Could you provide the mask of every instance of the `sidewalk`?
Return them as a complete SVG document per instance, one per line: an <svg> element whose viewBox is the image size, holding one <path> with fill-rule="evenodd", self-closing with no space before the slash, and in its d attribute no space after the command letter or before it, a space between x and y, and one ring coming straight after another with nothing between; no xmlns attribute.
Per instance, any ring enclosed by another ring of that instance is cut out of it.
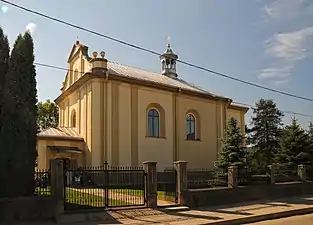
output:
<svg viewBox="0 0 313 225"><path fill-rule="evenodd" d="M252 202L229 207L224 207L206 208L189 210L188 208L184 207L161 209L150 209L146 208L140 209L128 209L109 211L101 213L77 214L66 215L61 218L58 224L67 224L69 223L81 225L121 224L139 225L144 224L158 224L177 225L186 224L190 225L213 224L225 225L250 223L268 219L272 219L308 213L313 213L313 196L303 197L284 199L273 201ZM43 225L45 223L37 223Z"/></svg>

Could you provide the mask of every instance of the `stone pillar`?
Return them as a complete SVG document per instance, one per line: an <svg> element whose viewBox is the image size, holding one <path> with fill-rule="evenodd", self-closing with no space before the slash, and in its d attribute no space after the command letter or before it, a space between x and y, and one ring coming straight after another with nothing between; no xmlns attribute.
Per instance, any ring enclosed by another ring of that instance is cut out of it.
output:
<svg viewBox="0 0 313 225"><path fill-rule="evenodd" d="M185 205L186 202L184 196L185 198L184 192L185 194L188 188L187 169L187 162L185 161L176 161L178 162L174 162L174 166L176 171L177 171L177 186L178 204L181 205Z"/></svg>
<svg viewBox="0 0 313 225"><path fill-rule="evenodd" d="M270 180L270 184L275 184L275 165L273 164L274 165L269 165L268 168L268 175Z"/></svg>
<svg viewBox="0 0 313 225"><path fill-rule="evenodd" d="M231 188L237 187L237 175L238 171L237 170L237 166L229 166L228 169L228 187L233 187Z"/></svg>
<svg viewBox="0 0 313 225"><path fill-rule="evenodd" d="M51 188L52 196L54 200L55 208L55 218L58 222L60 216L64 213L64 178L63 165L63 161L61 160L52 160L51 165Z"/></svg>
<svg viewBox="0 0 313 225"><path fill-rule="evenodd" d="M306 182L306 166L302 164L300 165L298 165L298 175L299 177L302 182Z"/></svg>
<svg viewBox="0 0 313 225"><path fill-rule="evenodd" d="M145 196L147 204L147 207L154 208L158 207L157 206L157 170L156 168L157 162L154 162L146 161L143 163L143 167L147 177L146 176L145 189Z"/></svg>

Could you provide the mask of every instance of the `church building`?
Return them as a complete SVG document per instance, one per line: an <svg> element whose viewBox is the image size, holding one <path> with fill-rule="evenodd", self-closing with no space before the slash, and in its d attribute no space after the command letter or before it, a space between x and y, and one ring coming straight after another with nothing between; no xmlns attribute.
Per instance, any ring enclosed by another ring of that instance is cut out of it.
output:
<svg viewBox="0 0 313 225"><path fill-rule="evenodd" d="M93 52L91 58L88 54L88 47L77 41L73 46L68 59L68 70L61 88L61 94L54 100L59 108L59 127L46 129L39 133L37 138L38 164L39 169L49 168L51 159L59 158L73 166L99 166L107 162L111 165L140 166L144 161L155 161L159 170L172 166L174 161L182 160L187 161L190 168L210 168L217 158L226 127L227 120L233 116L237 120L243 134L245 133L245 115L249 108L233 104L230 98L219 96L195 86L181 79L176 70L178 57L168 44L166 51L160 56L161 72L157 73L124 65L109 61L103 51L99 53Z"/></svg>

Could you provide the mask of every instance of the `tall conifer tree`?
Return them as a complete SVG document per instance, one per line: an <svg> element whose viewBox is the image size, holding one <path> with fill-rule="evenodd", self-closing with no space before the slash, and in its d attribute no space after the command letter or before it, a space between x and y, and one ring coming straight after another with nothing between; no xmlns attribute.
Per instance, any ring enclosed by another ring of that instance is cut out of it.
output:
<svg viewBox="0 0 313 225"><path fill-rule="evenodd" d="M232 117L228 122L225 134L225 138L223 141L223 147L219 155L218 163L220 168L227 169L228 166L235 165L241 167L245 165L245 158L244 141L244 137L243 137L239 126L237 120Z"/></svg>
<svg viewBox="0 0 313 225"><path fill-rule="evenodd" d="M279 151L280 147L279 143L282 129L281 130L283 113L278 109L275 102L271 100L260 99L256 104L256 106L253 112L252 120L251 137L252 143L255 143L256 152L255 156L257 159L259 166L263 167L272 164L274 160L275 154Z"/></svg>
<svg viewBox="0 0 313 225"><path fill-rule="evenodd" d="M309 142L309 136L305 131L305 130L301 128L299 123L298 122L294 117L291 124L286 126L283 130L283 133L280 141L281 151L278 152L277 157L277 161L282 164L298 165L301 164L308 164L310 160L309 147L310 143Z"/></svg>
<svg viewBox="0 0 313 225"><path fill-rule="evenodd" d="M4 33L1 27L0 28L0 115L1 115L2 108L3 104L3 98L4 94L5 82L8 70L9 52L9 45L7 37ZM0 164L0 180L4 181L4 180L8 179L7 174L8 176L7 166L6 168L6 163L8 159L7 149L3 148L3 137L1 133L2 121L2 117L0 116L0 147L1 151ZM5 195L5 186L0 185L0 197Z"/></svg>
<svg viewBox="0 0 313 225"><path fill-rule="evenodd" d="M4 146L9 152L9 160L7 165L10 170L10 175L13 177L17 177L20 179L11 179L9 195L12 196L31 195L33 192L33 177L36 154L36 134L37 130L36 119L36 105L37 101L36 80L35 81L36 73L34 63L34 50L33 41L31 36L28 32L23 35L19 35L16 40L10 57L8 74L5 87L4 105L1 116L4 120L2 130L2 134L4 137Z"/></svg>

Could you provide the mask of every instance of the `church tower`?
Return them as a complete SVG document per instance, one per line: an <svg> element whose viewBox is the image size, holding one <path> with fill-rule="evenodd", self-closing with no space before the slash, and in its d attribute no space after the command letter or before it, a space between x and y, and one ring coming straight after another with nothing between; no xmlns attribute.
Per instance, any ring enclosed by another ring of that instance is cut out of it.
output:
<svg viewBox="0 0 313 225"><path fill-rule="evenodd" d="M177 77L176 66L176 62L178 58L178 57L173 51L171 48L169 41L169 37L168 39L167 48L166 50L160 57L162 68L162 75L169 76L167 77L175 78Z"/></svg>

